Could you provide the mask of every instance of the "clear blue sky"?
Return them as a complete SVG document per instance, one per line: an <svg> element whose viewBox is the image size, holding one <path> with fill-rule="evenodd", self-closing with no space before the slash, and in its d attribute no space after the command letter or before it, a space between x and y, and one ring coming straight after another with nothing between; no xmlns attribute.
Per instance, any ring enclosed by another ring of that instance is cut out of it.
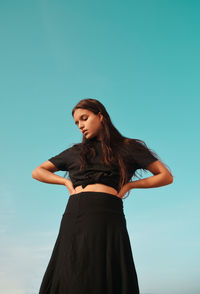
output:
<svg viewBox="0 0 200 294"><path fill-rule="evenodd" d="M199 260L200 228L199 209L199 151L200 147L199 128L199 114L200 40L199 35L200 23L199 16L200 2L195 0L141 1L80 1L48 0L18 1L2 0L0 4L0 29L1 39L0 54L1 106L0 110L1 140L1 165L0 232L1 236L0 265L0 292L6 294L37 294L59 230L60 222L70 194L65 186L46 184L32 179L32 170L52 156L57 154L72 144L81 141L82 136L75 125L71 113L73 106L83 98L95 98L100 100L106 107L114 124L124 136L142 139L152 148L171 169L174 176L173 184L159 188L131 190L129 197L124 200L124 208L141 291L141 294L200 294L199 278L200 274ZM149 172L143 177L152 176ZM64 177L64 172L57 173Z"/></svg>

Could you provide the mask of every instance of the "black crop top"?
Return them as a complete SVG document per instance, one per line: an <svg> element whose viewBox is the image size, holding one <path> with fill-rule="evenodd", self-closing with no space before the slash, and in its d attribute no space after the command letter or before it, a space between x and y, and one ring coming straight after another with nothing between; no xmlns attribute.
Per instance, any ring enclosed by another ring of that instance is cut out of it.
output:
<svg viewBox="0 0 200 294"><path fill-rule="evenodd" d="M99 160L101 152L101 142L95 139L94 144L97 155L90 163L87 163L85 167L80 171L79 170L80 167L79 150L73 146L63 151L57 155L47 159L54 164L58 170L69 171L69 176L73 184L74 188L80 185L84 188L89 184L99 183L110 186L117 190L119 193L119 185L120 177L119 168L117 165L113 165L111 168L107 166ZM148 152L147 153L141 152L137 152L137 159L133 161L129 158L125 164L128 172L128 183L136 170L141 168L145 169L149 164L157 160L158 160L154 155Z"/></svg>

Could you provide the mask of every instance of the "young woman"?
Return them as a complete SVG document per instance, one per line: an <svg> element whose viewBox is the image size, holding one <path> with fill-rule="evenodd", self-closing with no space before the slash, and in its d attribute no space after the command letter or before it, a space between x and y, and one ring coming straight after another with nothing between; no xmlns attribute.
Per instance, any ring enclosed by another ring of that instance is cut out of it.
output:
<svg viewBox="0 0 200 294"><path fill-rule="evenodd" d="M61 221L59 233L48 265L40 287L39 294L139 294L138 280L133 258L123 207L124 196L134 188L150 188L164 186L173 182L173 177L171 173L161 161L156 153L149 149L143 140L123 137L114 126L104 106L97 99L83 99L72 110L73 119L78 128L83 134L82 142L73 146L50 158L35 169L32 174L33 178L46 183L65 185L70 193L69 199ZM132 177L136 175L137 169L148 170L154 175L144 179L131 181ZM69 178L58 176L53 173L59 170L69 172Z"/></svg>

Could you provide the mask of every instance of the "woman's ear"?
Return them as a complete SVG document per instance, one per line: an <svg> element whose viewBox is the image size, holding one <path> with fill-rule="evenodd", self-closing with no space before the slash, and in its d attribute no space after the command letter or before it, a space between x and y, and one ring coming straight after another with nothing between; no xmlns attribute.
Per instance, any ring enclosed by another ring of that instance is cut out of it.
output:
<svg viewBox="0 0 200 294"><path fill-rule="evenodd" d="M100 121L104 120L103 119L103 116L100 111L98 114L100 117Z"/></svg>

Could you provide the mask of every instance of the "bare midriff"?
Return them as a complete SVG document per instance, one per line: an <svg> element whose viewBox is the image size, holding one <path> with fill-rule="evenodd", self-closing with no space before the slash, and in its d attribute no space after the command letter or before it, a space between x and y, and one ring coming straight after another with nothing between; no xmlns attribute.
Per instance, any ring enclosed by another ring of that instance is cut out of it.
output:
<svg viewBox="0 0 200 294"><path fill-rule="evenodd" d="M95 192L103 192L108 193L114 195L118 197L120 196L117 196L118 194L117 190L112 187L102 184L97 183L95 184L90 184L83 188L82 187L81 185L76 187L75 189L76 193L74 194L88 191Z"/></svg>

